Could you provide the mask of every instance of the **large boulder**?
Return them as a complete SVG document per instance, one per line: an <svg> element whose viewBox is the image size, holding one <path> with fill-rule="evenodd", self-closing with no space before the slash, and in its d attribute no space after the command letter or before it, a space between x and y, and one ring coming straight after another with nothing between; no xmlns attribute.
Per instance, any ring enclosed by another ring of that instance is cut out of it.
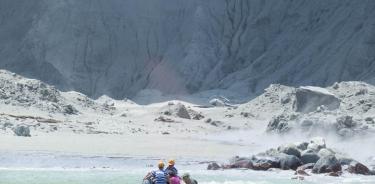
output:
<svg viewBox="0 0 375 184"><path fill-rule="evenodd" d="M13 129L13 133L14 131L15 135L19 136L28 137L32 136L30 135L30 131L29 127L23 125L19 125L17 126Z"/></svg>
<svg viewBox="0 0 375 184"><path fill-rule="evenodd" d="M288 155L293 155L299 158L300 156L301 158L301 154L300 152L295 145L291 144L288 145L280 146L278 149L279 152L284 153Z"/></svg>
<svg viewBox="0 0 375 184"><path fill-rule="evenodd" d="M277 158L279 158L280 164L280 169L286 170L293 169L291 170L296 170L298 167L302 165L302 164L301 160L297 157L293 155L290 155L282 154Z"/></svg>
<svg viewBox="0 0 375 184"><path fill-rule="evenodd" d="M321 149L320 149L318 153L319 158L320 157L323 157L331 155L335 155L335 152L333 150L325 148Z"/></svg>
<svg viewBox="0 0 375 184"><path fill-rule="evenodd" d="M317 153L312 150L306 150L302 152L301 156L300 160L301 158L302 163L306 164L311 163L316 163L320 158Z"/></svg>
<svg viewBox="0 0 375 184"><path fill-rule="evenodd" d="M354 161L349 164L348 169L347 169L349 173L356 174L369 175L371 174L369 168L364 165L361 163Z"/></svg>
<svg viewBox="0 0 375 184"><path fill-rule="evenodd" d="M301 87L296 89L296 103L295 110L298 112L307 113L316 111L318 107L323 106L324 106L329 110L334 110L339 108L340 106L340 100L326 89L318 87Z"/></svg>
<svg viewBox="0 0 375 184"><path fill-rule="evenodd" d="M239 168L243 168L252 169L253 168L253 164L251 160L245 159L247 160L240 160L230 164L223 166L224 169L230 169Z"/></svg>
<svg viewBox="0 0 375 184"><path fill-rule="evenodd" d="M176 105L176 115L181 118L187 119L191 119L190 115L188 111L184 105L179 103L179 104Z"/></svg>
<svg viewBox="0 0 375 184"><path fill-rule="evenodd" d="M339 162L335 156L331 155L328 156L324 157L323 157L318 160L314 166L312 172L315 173L319 174L320 173L325 173L338 172L342 170L342 168Z"/></svg>
<svg viewBox="0 0 375 184"><path fill-rule="evenodd" d="M217 170L221 169L220 165L215 162L211 163L210 163L207 168L207 170Z"/></svg>
<svg viewBox="0 0 375 184"><path fill-rule="evenodd" d="M272 168L280 168L280 160L278 158L266 156L262 157L260 156L256 156L258 157L253 157L252 159L254 167L259 166L261 166L263 168L267 167Z"/></svg>
<svg viewBox="0 0 375 184"><path fill-rule="evenodd" d="M296 146L299 150L303 151L306 150L309 143L307 142L300 142L302 143L297 143Z"/></svg>

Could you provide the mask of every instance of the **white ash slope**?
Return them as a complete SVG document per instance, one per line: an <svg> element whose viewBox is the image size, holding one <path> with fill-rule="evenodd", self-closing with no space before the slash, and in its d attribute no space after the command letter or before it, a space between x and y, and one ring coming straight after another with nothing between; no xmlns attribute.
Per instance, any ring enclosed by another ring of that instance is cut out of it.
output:
<svg viewBox="0 0 375 184"><path fill-rule="evenodd" d="M238 111L243 114L245 113L257 118L268 122L267 132L285 133L293 130L304 133L308 136L332 134L337 134L343 137L351 137L357 135L374 132L375 124L374 120L375 108L375 87L363 82L342 82L326 88L312 87L310 86L297 88L280 85L272 85L264 91L266 92L248 103L239 106Z"/></svg>
<svg viewBox="0 0 375 184"><path fill-rule="evenodd" d="M29 79L1 69L0 74L1 97L0 102L0 150L45 150L71 152L81 152L109 154L166 155L165 149L172 149L169 153L179 156L199 156L203 155L208 157L219 156L223 158L228 158L236 154L246 155L257 150L261 151L275 144L280 144L279 135L272 132L294 136L293 132L298 134L305 139L314 136L337 135L341 138L351 139L357 137L371 136L374 129L374 96L375 87L361 82L342 82L327 88L308 87L298 88L276 85L271 85L265 93L245 104L226 106L202 106L178 100L173 100L145 105L139 105L127 99L121 100L115 100L105 95L95 101L78 92L62 92L49 85L34 79ZM301 94L305 101L299 101L300 96L296 94ZM29 132L17 127L28 127ZM162 143L168 142L168 144L155 144L155 141ZM31 137L19 137L18 134ZM206 105L211 99L206 99Z"/></svg>

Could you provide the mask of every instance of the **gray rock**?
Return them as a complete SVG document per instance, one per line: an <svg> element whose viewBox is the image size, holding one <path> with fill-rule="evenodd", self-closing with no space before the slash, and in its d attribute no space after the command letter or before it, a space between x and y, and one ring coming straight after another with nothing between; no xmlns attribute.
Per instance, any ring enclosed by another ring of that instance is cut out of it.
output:
<svg viewBox="0 0 375 184"><path fill-rule="evenodd" d="M369 168L367 167L361 163L354 161L349 164L348 171L349 173L356 174L369 175L371 174Z"/></svg>
<svg viewBox="0 0 375 184"><path fill-rule="evenodd" d="M367 117L365 120L367 124L375 124L375 122L373 118L371 117Z"/></svg>
<svg viewBox="0 0 375 184"><path fill-rule="evenodd" d="M267 130L265 131L270 132L283 133L287 132L292 128L289 125L289 118L284 115L278 115L280 116L276 116L271 119L267 126Z"/></svg>
<svg viewBox="0 0 375 184"><path fill-rule="evenodd" d="M335 152L333 150L325 148L321 149L320 149L318 153L319 158L320 157L324 157L332 155L335 155Z"/></svg>
<svg viewBox="0 0 375 184"><path fill-rule="evenodd" d="M351 116L342 116L336 119L336 126L337 130L340 130L344 128L352 128L356 126L357 124L353 119L353 117Z"/></svg>
<svg viewBox="0 0 375 184"><path fill-rule="evenodd" d="M176 105L176 111L177 111L176 115L181 118L187 119L191 119L190 115L188 111L184 105L179 103L179 104Z"/></svg>
<svg viewBox="0 0 375 184"><path fill-rule="evenodd" d="M302 164L301 160L297 157L293 155L280 154L282 155L278 156L280 163L280 169L286 170L293 169L291 170L296 170L298 167L302 165Z"/></svg>
<svg viewBox="0 0 375 184"><path fill-rule="evenodd" d="M71 105L66 105L65 107L64 105L63 112L66 114L70 114L71 115L79 113L78 112L78 110Z"/></svg>
<svg viewBox="0 0 375 184"><path fill-rule="evenodd" d="M317 138L313 138L312 141L311 139L309 144L307 148L308 149L310 149L318 152L320 149L325 148L326 148L326 144L324 139L320 137L315 137Z"/></svg>
<svg viewBox="0 0 375 184"><path fill-rule="evenodd" d="M200 113L196 114L194 114L193 117L194 120L200 120L204 118L206 118Z"/></svg>
<svg viewBox="0 0 375 184"><path fill-rule="evenodd" d="M159 116L158 118L154 119L154 121L167 122L171 123L176 121L172 120L174 119L167 118L163 116Z"/></svg>
<svg viewBox="0 0 375 184"><path fill-rule="evenodd" d="M351 158L341 157L342 158L338 158L338 160L341 165L350 165L350 162L351 164L354 160L355 162L355 160Z"/></svg>
<svg viewBox="0 0 375 184"><path fill-rule="evenodd" d="M269 168L280 168L280 160L278 158L274 157L264 156L266 157L258 156L257 157L253 157L252 159L254 167L255 166L269 166Z"/></svg>
<svg viewBox="0 0 375 184"><path fill-rule="evenodd" d="M320 173L325 173L338 172L342 170L342 168L339 162L336 158L335 156L331 155L329 156L323 157L318 160L314 166L312 172L315 173L319 174Z"/></svg>
<svg viewBox="0 0 375 184"><path fill-rule="evenodd" d="M19 136L30 137L31 135L30 136L30 131L29 127L22 125L18 126L16 126L13 130L13 131L15 134L15 135Z"/></svg>
<svg viewBox="0 0 375 184"><path fill-rule="evenodd" d="M310 88L301 87L296 90L296 111L305 113L317 111L316 110L318 107L323 105L327 107L328 110L334 110L339 108L340 106L340 100L332 94L323 92L327 90L320 88L316 88L317 90Z"/></svg>
<svg viewBox="0 0 375 184"><path fill-rule="evenodd" d="M223 166L222 168L225 169L242 168L252 169L253 167L253 163L251 159L249 158L236 156L231 159L229 164ZM214 165L213 165L210 167L218 167Z"/></svg>
<svg viewBox="0 0 375 184"><path fill-rule="evenodd" d="M309 163L315 163L321 158L318 155L318 154L311 150L306 150L302 152L301 156L300 160L301 158L302 163L306 164Z"/></svg>
<svg viewBox="0 0 375 184"><path fill-rule="evenodd" d="M293 155L299 158L301 155L300 151L295 147L296 146L291 144L289 145L280 146L278 149L279 152L284 153L288 155Z"/></svg>
<svg viewBox="0 0 375 184"><path fill-rule="evenodd" d="M305 142L303 142L298 144L297 143L297 148L302 151L306 150L309 143Z"/></svg>
<svg viewBox="0 0 375 184"><path fill-rule="evenodd" d="M220 165L215 162L211 163L210 163L207 168L207 170L217 170L221 169Z"/></svg>

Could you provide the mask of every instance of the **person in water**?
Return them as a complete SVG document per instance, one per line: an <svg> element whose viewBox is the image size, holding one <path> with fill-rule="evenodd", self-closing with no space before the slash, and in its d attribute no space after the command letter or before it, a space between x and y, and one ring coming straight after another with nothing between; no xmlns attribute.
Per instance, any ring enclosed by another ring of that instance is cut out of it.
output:
<svg viewBox="0 0 375 184"><path fill-rule="evenodd" d="M173 172L172 171L169 175L169 184L181 184L181 180L179 176L178 176Z"/></svg>
<svg viewBox="0 0 375 184"><path fill-rule="evenodd" d="M172 173L176 175L178 175L178 171L175 167L174 164L175 166L175 160L172 159L168 161L168 166L165 170L165 172L169 175L173 174Z"/></svg>
<svg viewBox="0 0 375 184"><path fill-rule="evenodd" d="M164 164L161 160L158 165L158 169L159 170L153 171L149 173L144 177L144 181L148 181L148 183L152 182L152 184L167 184L168 180L169 180L168 177L167 173L164 170Z"/></svg>
<svg viewBox="0 0 375 184"><path fill-rule="evenodd" d="M182 179L185 183L186 184L197 184L199 183L195 180L189 177L191 176L187 173L185 173L184 175L183 173Z"/></svg>

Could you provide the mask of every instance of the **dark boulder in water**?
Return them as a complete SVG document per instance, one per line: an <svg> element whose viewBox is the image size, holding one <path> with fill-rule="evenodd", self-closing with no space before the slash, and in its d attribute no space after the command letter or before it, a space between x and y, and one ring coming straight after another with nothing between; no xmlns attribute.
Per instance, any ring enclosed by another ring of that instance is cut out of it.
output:
<svg viewBox="0 0 375 184"><path fill-rule="evenodd" d="M254 165L263 166L271 165L270 166L270 168L280 168L280 160L278 158L272 157L253 157L252 160Z"/></svg>
<svg viewBox="0 0 375 184"><path fill-rule="evenodd" d="M320 158L317 153L316 153L312 150L306 150L302 152L301 157L302 158L300 158L303 164L314 163L316 163Z"/></svg>
<svg viewBox="0 0 375 184"><path fill-rule="evenodd" d="M207 168L207 170L217 170L221 169L220 165L215 162L211 163L210 163Z"/></svg>
<svg viewBox="0 0 375 184"><path fill-rule="evenodd" d="M293 155L280 154L282 155L278 156L280 163L280 169L286 170L293 169L291 170L296 170L298 167L302 165L302 164L301 160L297 157Z"/></svg>
<svg viewBox="0 0 375 184"><path fill-rule="evenodd" d="M279 152L284 153L288 155L292 155L298 157L298 158L301 157L301 154L299 150L293 145L286 145L284 146L280 146L278 149Z"/></svg>
<svg viewBox="0 0 375 184"><path fill-rule="evenodd" d="M274 167L271 166L273 165L267 162L262 162L264 163L257 163L253 164L253 170L259 170L266 171Z"/></svg>
<svg viewBox="0 0 375 184"><path fill-rule="evenodd" d="M224 167L225 169L240 168L252 169L253 168L253 164L251 160L240 160L238 161L237 161L228 165L225 165Z"/></svg>
<svg viewBox="0 0 375 184"><path fill-rule="evenodd" d="M236 156L231 159L230 164L225 165L221 168L225 169L242 168L252 169L253 165L253 164L251 159L247 157L242 157ZM216 165L215 167L217 167Z"/></svg>
<svg viewBox="0 0 375 184"><path fill-rule="evenodd" d="M314 173L318 173L316 174L322 173L326 173L337 172L342 170L342 168L339 162L336 158L335 156L331 155L327 156L326 156L319 159L314 166L313 170L311 171Z"/></svg>
<svg viewBox="0 0 375 184"><path fill-rule="evenodd" d="M349 173L355 174L370 175L370 171L368 167L367 167L361 163L355 161L351 163L350 162L348 169L347 169Z"/></svg>

